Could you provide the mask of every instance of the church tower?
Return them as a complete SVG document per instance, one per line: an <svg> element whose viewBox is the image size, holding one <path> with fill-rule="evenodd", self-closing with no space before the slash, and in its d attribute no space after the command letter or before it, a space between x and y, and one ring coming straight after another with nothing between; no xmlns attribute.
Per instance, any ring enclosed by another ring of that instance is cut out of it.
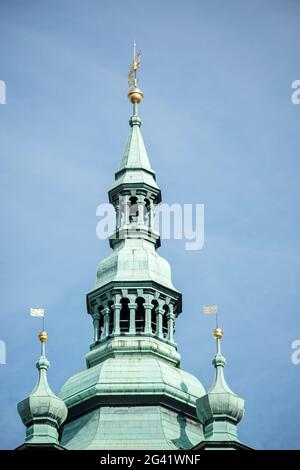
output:
<svg viewBox="0 0 300 470"><path fill-rule="evenodd" d="M169 263L157 253L161 240L154 228L154 209L161 200L161 193L147 155L141 131L142 122L137 109L143 98L143 93L137 86L136 71L139 66L139 55L135 54L131 70L132 84L128 97L133 106L133 114L129 120L130 134L121 163L115 174L115 180L108 193L110 203L114 206L116 217L115 230L109 240L112 251L109 257L99 263L95 288L87 296L87 308L92 320L94 335L90 350L86 357L87 369L70 378L62 388L60 395L68 407L68 417L62 433L61 445L69 449L190 449L203 438L203 431L196 412L196 400L206 393L198 379L180 369L180 358L174 338L176 317L181 313L181 295L173 286Z"/></svg>
<svg viewBox="0 0 300 470"><path fill-rule="evenodd" d="M48 363L43 352L38 364L40 383L31 396L19 404L19 412L24 423L28 429L25 444L19 448L27 448L26 443L37 447L45 442L59 448L78 450L152 450L247 448L238 441L236 427L243 414L243 401L228 388L223 375L225 360L221 354L220 347L221 330L217 328L214 332L218 350L214 360L216 375L213 387L207 394L198 379L180 368L180 357L174 337L176 319L182 310L181 294L173 285L169 263L159 255L160 237L154 226L155 209L161 200L161 193L148 157L141 132L142 123L138 109L144 95L137 85L136 72L140 64L140 55L135 53L129 76L130 86L128 97L133 106L133 113L129 120L130 130L128 141L120 165L115 174L115 179L108 193L109 199L115 210L115 228L109 239L111 254L98 265L95 288L87 294L87 308L93 331L93 340L86 358L86 369L69 378L62 388L58 399L50 390L45 379ZM47 406L43 408L43 398Z"/></svg>

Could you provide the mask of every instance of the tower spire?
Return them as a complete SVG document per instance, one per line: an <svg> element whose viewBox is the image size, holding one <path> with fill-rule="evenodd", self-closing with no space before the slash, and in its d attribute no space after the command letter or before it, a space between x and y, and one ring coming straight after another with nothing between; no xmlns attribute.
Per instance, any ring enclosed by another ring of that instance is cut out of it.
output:
<svg viewBox="0 0 300 470"><path fill-rule="evenodd" d="M143 93L137 86L138 80L136 74L140 66L141 53L133 43L133 57L128 76L129 89L128 97L133 106L133 115L129 118L130 132L121 163L115 174L115 180L109 191L109 200L115 209L115 227L108 240L113 252L98 264L95 289L87 295L88 313L93 317L93 343L86 359L89 366L102 361L107 355L106 342L111 353L127 354L127 337L130 337L134 348L141 350L141 337L147 351L158 344L155 354L159 352L160 356L171 362L178 364L179 359L174 338L174 327L175 319L181 311L181 294L173 286L170 264L156 252L160 245L160 235L156 229L155 218L156 207L161 201L161 193L156 181L155 173L150 164L141 131L142 121L138 114L138 104L142 101ZM163 346L168 343L168 352Z"/></svg>

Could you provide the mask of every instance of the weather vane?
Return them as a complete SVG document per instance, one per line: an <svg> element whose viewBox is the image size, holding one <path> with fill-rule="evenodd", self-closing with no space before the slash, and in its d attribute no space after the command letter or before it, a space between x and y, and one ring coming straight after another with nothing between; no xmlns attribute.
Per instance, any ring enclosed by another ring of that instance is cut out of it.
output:
<svg viewBox="0 0 300 470"><path fill-rule="evenodd" d="M137 81L136 72L139 67L140 67L141 63L141 52L140 50L136 51L136 43L134 39L133 52L133 61L130 67L128 75L128 82L129 88L132 88L137 87Z"/></svg>

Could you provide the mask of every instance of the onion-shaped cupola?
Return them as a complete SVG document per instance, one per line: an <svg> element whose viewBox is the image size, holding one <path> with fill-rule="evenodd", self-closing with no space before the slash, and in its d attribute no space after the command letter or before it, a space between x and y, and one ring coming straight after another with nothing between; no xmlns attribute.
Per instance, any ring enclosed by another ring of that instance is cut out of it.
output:
<svg viewBox="0 0 300 470"><path fill-rule="evenodd" d="M59 448L59 431L67 416L67 408L64 402L53 393L48 384L47 377L47 371L50 365L45 353L45 344L49 336L43 330L39 335L41 346L41 355L36 365L39 375L37 384L31 394L25 399L18 403L18 412L24 425L26 426L26 434L25 443L22 447L50 446Z"/></svg>
<svg viewBox="0 0 300 470"><path fill-rule="evenodd" d="M237 431L237 426L243 417L244 413L244 400L232 391L226 382L224 375L224 368L226 364L226 360L221 353L221 348L220 344L223 334L222 330L218 327L214 330L213 334L217 344L217 351L212 362L215 368L215 378L212 386L208 393L197 400L197 413L200 423L203 425L205 441L220 443L236 441L239 442Z"/></svg>

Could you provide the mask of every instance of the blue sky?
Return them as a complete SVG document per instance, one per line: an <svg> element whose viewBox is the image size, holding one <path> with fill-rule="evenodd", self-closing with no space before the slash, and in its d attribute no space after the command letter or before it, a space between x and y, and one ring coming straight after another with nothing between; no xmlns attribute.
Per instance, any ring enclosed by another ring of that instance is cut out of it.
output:
<svg viewBox="0 0 300 470"><path fill-rule="evenodd" d="M228 361L226 376L231 388L246 400L246 413L239 430L241 441L256 448L300 448L299 401L300 367L291 363L291 342L300 338L299 314L300 246L299 135L300 107L291 103L291 82L300 78L299 35L300 3L292 0L216 1L140 1L136 4L122 1L70 0L37 1L2 0L0 8L0 77L7 85L7 104L0 105L1 199L1 309L0 338L7 344L7 365L0 365L0 396L1 448L13 448L23 442L25 430L16 412L16 404L32 390L36 380L35 362L40 351L36 338L40 325L39 320L29 317L30 306L46 307L49 338L47 354L51 362L49 380L55 393L71 374L85 367L84 358L92 338L92 326L85 307L85 295L94 285L97 262L109 253L108 243L96 238L96 206L107 201L107 192L120 161L129 130L128 121L131 111L127 98L127 73L132 51L132 40L135 35L144 55L139 81L145 95L141 110L145 143L165 202L205 204L205 245L201 251L185 251L184 241L165 241L159 252L172 264L174 284L183 294L183 313L177 321L176 338L182 357L182 367L196 375L207 388L213 379L212 359L214 346L211 336L214 318L201 315L202 305L218 303L225 335L222 346Z"/></svg>

